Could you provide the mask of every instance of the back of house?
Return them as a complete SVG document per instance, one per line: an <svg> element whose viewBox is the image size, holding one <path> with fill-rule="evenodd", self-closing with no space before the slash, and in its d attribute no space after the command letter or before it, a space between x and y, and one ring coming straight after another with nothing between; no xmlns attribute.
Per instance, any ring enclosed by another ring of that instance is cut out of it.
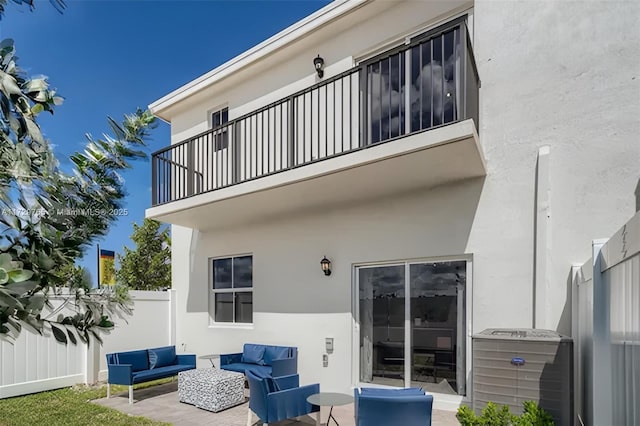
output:
<svg viewBox="0 0 640 426"><path fill-rule="evenodd" d="M153 113L171 123L171 143L152 156L152 206L145 215L172 224L172 275L177 297L176 345L200 354L239 352L245 342L297 347L300 383L319 383L323 391L350 392L354 386L422 387L435 395L435 408L453 409L472 399L472 336L488 328L541 328L571 334L570 268L589 258L592 239L612 234L634 214L640 152L638 136L640 34L637 30L638 4L619 2L336 0L267 40L152 104Z"/></svg>

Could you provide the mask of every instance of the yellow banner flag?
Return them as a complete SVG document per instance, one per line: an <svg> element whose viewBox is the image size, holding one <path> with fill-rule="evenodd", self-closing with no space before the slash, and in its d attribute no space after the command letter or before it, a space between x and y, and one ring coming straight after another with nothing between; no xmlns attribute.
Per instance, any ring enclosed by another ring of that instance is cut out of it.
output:
<svg viewBox="0 0 640 426"><path fill-rule="evenodd" d="M100 285L115 285L115 252L113 251L100 249L99 258L99 267Z"/></svg>

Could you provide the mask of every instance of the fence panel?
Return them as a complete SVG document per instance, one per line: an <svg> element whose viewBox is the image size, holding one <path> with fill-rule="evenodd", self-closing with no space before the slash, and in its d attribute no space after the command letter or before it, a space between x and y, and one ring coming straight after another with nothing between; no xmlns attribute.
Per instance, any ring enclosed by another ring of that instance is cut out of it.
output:
<svg viewBox="0 0 640 426"><path fill-rule="evenodd" d="M640 272L640 255L636 255L603 272L610 291L610 337L612 388L612 403L613 425L640 425Z"/></svg>
<svg viewBox="0 0 640 426"><path fill-rule="evenodd" d="M119 321L111 333L103 337L103 343L99 352L100 380L106 380L107 369L106 362L106 353L149 348L171 345L173 340L174 318L171 295L173 291L158 292L154 291L130 291L135 306L133 315L126 318L127 322Z"/></svg>
<svg viewBox="0 0 640 426"><path fill-rule="evenodd" d="M579 269L574 268L573 309L573 336L575 340L576 404L576 413L585 425L595 425L606 424L635 426L640 424L640 335L640 213L638 213L606 242L594 242L593 258Z"/></svg>
<svg viewBox="0 0 640 426"><path fill-rule="evenodd" d="M106 353L125 350L164 346L173 344L175 333L175 301L174 292L130 291L134 304L134 314L125 321L116 319L116 327L110 334L103 336L104 346L94 343L88 346L81 343L65 345L57 342L50 334L42 336L24 329L14 343L0 339L0 398L4 398L49 390L86 382L90 383L106 379ZM51 300L55 310L63 303L64 297L54 295Z"/></svg>
<svg viewBox="0 0 640 426"><path fill-rule="evenodd" d="M80 343L76 345L66 345L59 343L49 334L41 335L24 329L14 343L0 339L0 398L10 397L23 394L72 385L84 381L84 375L86 360L86 346ZM64 296L52 296L50 300L55 312L64 302ZM47 311L43 318L52 311Z"/></svg>

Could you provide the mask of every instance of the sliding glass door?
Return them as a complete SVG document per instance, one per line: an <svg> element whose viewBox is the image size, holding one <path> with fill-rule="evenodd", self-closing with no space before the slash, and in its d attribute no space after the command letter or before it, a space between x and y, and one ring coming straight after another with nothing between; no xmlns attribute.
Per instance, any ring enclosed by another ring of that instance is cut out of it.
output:
<svg viewBox="0 0 640 426"><path fill-rule="evenodd" d="M392 265L367 268L359 268L360 331L360 378L362 382L383 384L393 386L404 386L405 322L405 265Z"/></svg>
<svg viewBox="0 0 640 426"><path fill-rule="evenodd" d="M356 267L356 284L358 297L356 311L359 328L359 379L361 383L402 387L417 386L431 392L454 394L464 394L466 381L465 348L466 300L465 296L467 261L449 261L445 262L416 262Z"/></svg>

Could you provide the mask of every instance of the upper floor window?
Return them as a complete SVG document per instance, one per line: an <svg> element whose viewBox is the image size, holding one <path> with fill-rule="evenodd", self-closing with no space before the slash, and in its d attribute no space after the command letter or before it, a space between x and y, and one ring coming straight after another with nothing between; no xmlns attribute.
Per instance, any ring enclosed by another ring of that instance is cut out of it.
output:
<svg viewBox="0 0 640 426"><path fill-rule="evenodd" d="M228 126L223 126L228 123L228 108L223 108L212 113L211 120L211 125L213 129L220 128L218 131L214 131L214 140L215 146L214 150L217 151L224 149L228 147Z"/></svg>
<svg viewBox="0 0 640 426"><path fill-rule="evenodd" d="M212 290L213 296L212 300L213 308L212 316L217 323L252 323L253 301L252 295L253 287L252 255L246 255L233 257L217 258L212 260Z"/></svg>

